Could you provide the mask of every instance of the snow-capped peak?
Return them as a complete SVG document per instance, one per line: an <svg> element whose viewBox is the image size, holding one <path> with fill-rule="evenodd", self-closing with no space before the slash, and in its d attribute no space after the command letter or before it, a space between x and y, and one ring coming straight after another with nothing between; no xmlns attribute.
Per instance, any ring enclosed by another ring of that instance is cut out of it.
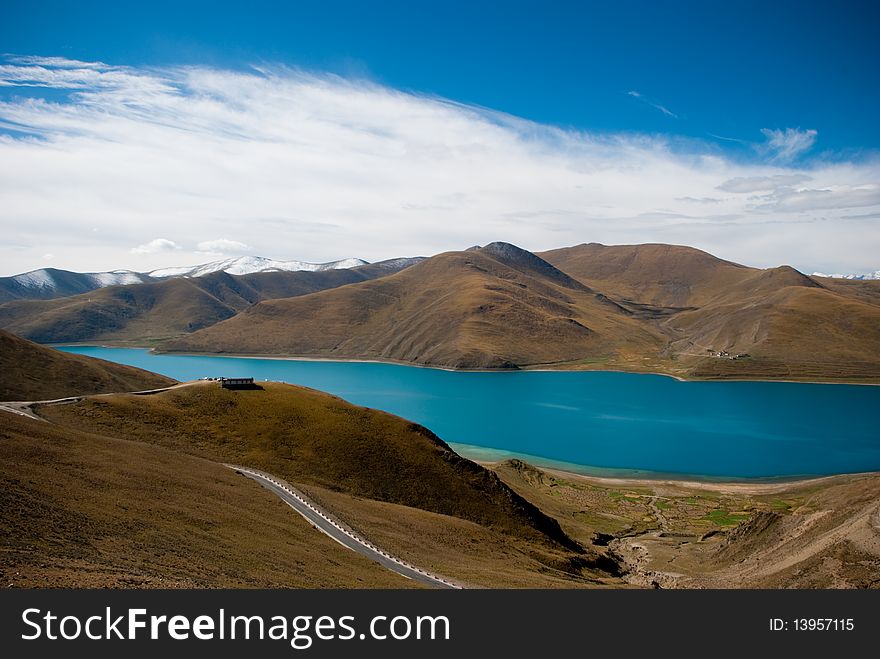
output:
<svg viewBox="0 0 880 659"><path fill-rule="evenodd" d="M233 275L242 275L263 272L300 271L321 271L352 268L369 264L364 260L352 258L320 264L297 261L280 261L261 257L245 256L225 259L200 265L174 268L164 268L145 273L128 270L117 270L106 272L81 273L51 268L43 268L8 277L0 277L0 299L37 299L49 299L85 293L105 287L155 282L175 278L194 278L221 271ZM389 264L386 269L390 271L396 269ZM401 262L398 269L410 264Z"/></svg>
<svg viewBox="0 0 880 659"><path fill-rule="evenodd" d="M116 285L124 285L142 283L146 280L146 276L127 270L116 270L116 271L100 273L87 273L92 278L99 288Z"/></svg>
<svg viewBox="0 0 880 659"><path fill-rule="evenodd" d="M837 273L833 274L826 274L818 272L814 272L812 276L828 278L839 278L853 280L880 280L880 269L871 273L861 274L841 274Z"/></svg>
<svg viewBox="0 0 880 659"><path fill-rule="evenodd" d="M17 283L27 288L42 288L53 289L56 285L52 275L45 268L32 271L14 276L13 280Z"/></svg>
<svg viewBox="0 0 880 659"><path fill-rule="evenodd" d="M369 262L355 258L351 258L325 263L318 264L298 261L280 261L262 257L248 256L241 256L212 262L196 266L163 268L146 273L151 277L156 278L183 277L200 277L215 272L221 271L233 275L241 275L262 272L297 271L320 271L351 268L367 264Z"/></svg>

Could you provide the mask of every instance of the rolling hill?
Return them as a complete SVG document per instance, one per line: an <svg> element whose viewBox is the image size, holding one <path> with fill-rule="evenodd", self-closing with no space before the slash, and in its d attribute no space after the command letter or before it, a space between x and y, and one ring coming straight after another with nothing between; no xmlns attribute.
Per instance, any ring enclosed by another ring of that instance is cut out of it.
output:
<svg viewBox="0 0 880 659"><path fill-rule="evenodd" d="M36 344L0 330L0 400L7 401L47 400L69 396L113 392L146 390L175 384L175 380L139 369L85 356L69 354Z"/></svg>
<svg viewBox="0 0 880 659"><path fill-rule="evenodd" d="M458 517L526 539L541 540L571 550L580 551L552 519L507 488L493 473L458 455L426 428L384 412L355 406L329 394L290 385L268 383L256 390L232 391L220 388L214 383L199 383L148 396L123 395L86 399L76 404L38 408L39 413L60 426L107 436L136 440L220 462L232 462L262 469L293 482L310 484L362 497Z"/></svg>
<svg viewBox="0 0 880 659"><path fill-rule="evenodd" d="M167 351L370 359L463 369L508 368L610 369L665 373L681 377L880 382L880 281L809 277L788 266L760 269L729 262L690 247L657 244L608 246L592 243L534 254L505 242L421 259L402 259L352 268L319 272L269 272L240 276L217 272L198 277L107 288L57 300L13 301L0 305L0 327L38 342L112 342L151 346Z"/></svg>
<svg viewBox="0 0 880 659"><path fill-rule="evenodd" d="M408 588L416 584L343 547L316 530L268 491L217 463L148 444L88 433L0 411L0 554L0 575L4 587L31 588L346 588L357 587Z"/></svg>
<svg viewBox="0 0 880 659"><path fill-rule="evenodd" d="M371 358L459 368L506 368L659 351L660 338L652 329L632 317L632 313L533 254L506 243L494 243L481 248L438 255L391 276L296 298L263 301L230 319L206 329L163 344L162 349L181 351L303 355L342 358Z"/></svg>
<svg viewBox="0 0 880 659"><path fill-rule="evenodd" d="M816 280L788 266L762 270L725 261L693 248L667 245L605 246L592 244L534 254L503 242L436 256L393 276L291 299L262 302L221 323L164 344L163 350L376 359L457 368L606 368L667 373L684 377L715 378L771 378L864 382L880 380L880 287L874 282Z"/></svg>
<svg viewBox="0 0 880 659"><path fill-rule="evenodd" d="M44 343L56 343L90 341L133 341L149 343L197 330L231 317L260 300L301 295L390 274L410 265L418 259L396 259L347 269L327 269L319 271L286 271L262 272L239 276L220 271L190 278L175 278L130 285L105 287L82 294L47 300L17 300L0 304L0 327L32 340Z"/></svg>
<svg viewBox="0 0 880 659"><path fill-rule="evenodd" d="M641 304L672 308L700 306L712 300L716 294L754 274L758 270L720 259L695 248L662 244L604 246L595 242L571 247L541 252L539 256L576 279L613 297Z"/></svg>
<svg viewBox="0 0 880 659"><path fill-rule="evenodd" d="M727 262L694 248L665 245L602 246L595 243L541 253L543 257L587 285L606 291L667 336L669 342L664 352L667 362L658 364L657 369L679 375L706 378L773 378L807 380L880 381L880 285L870 281L858 282L812 278L786 265L762 270ZM742 360L711 356L721 352L750 355Z"/></svg>

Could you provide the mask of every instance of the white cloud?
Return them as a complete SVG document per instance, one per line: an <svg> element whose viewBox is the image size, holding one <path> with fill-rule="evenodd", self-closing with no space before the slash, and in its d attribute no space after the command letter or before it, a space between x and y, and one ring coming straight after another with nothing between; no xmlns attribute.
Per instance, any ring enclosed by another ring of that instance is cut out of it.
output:
<svg viewBox="0 0 880 659"><path fill-rule="evenodd" d="M876 206L880 206L880 185L866 185L861 187L841 186L824 189L802 189L782 188L767 196L758 199L765 202L755 206L755 210L778 212L829 210L835 210Z"/></svg>
<svg viewBox="0 0 880 659"><path fill-rule="evenodd" d="M786 175L778 174L771 176L760 176L738 177L725 181L716 187L720 190L735 193L749 193L763 191L774 190L786 186L791 186L811 180L811 176L803 174L790 174Z"/></svg>
<svg viewBox="0 0 880 659"><path fill-rule="evenodd" d="M694 203L707 204L713 204L720 203L724 200L719 198L713 197L703 197L699 198L686 196L684 197L677 197L675 201L685 201Z"/></svg>
<svg viewBox="0 0 880 659"><path fill-rule="evenodd" d="M678 118L678 115L674 113L664 106L647 98L639 92L634 90L632 90L627 92L627 94L658 110L665 115L672 118Z"/></svg>
<svg viewBox="0 0 880 659"><path fill-rule="evenodd" d="M252 249L246 244L238 241L226 239L217 239L198 243L197 251L214 254L243 254L247 253Z"/></svg>
<svg viewBox="0 0 880 659"><path fill-rule="evenodd" d="M456 249L502 239L536 250L593 241L609 243L672 242L694 245L730 259L764 267L787 262L806 270L873 271L880 251L880 224L868 216L880 208L873 191L880 178L880 159L868 156L859 161L790 161L780 157L816 140L803 130L789 140L783 130L768 163L729 158L715 145L661 136L589 133L538 124L498 112L358 81L282 68L232 72L205 67L133 68L41 58L21 58L0 64L0 85L46 87L68 93L4 95L0 103L0 258L6 275L33 269L45 252L54 253L56 267L87 271L127 268L143 271L203 261L202 246L239 251L232 243L247 243L249 254L322 263L351 256L372 260ZM855 201L865 217L844 219ZM208 246L205 236L225 236L228 242Z"/></svg>
<svg viewBox="0 0 880 659"><path fill-rule="evenodd" d="M181 246L173 241L163 238L157 238L129 250L134 254L156 254L162 252L172 251L181 249Z"/></svg>
<svg viewBox="0 0 880 659"><path fill-rule="evenodd" d="M798 128L774 129L762 128L761 133L766 137L766 143L760 146L760 150L768 153L772 158L781 162L789 162L811 149L816 141L818 134L814 129L802 130Z"/></svg>

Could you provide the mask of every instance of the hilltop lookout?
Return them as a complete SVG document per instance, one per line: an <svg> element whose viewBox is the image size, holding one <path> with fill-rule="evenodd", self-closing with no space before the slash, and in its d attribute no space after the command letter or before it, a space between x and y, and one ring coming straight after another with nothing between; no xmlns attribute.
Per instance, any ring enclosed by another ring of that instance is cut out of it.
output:
<svg viewBox="0 0 880 659"><path fill-rule="evenodd" d="M253 377L231 378L224 378L222 377L219 379L221 388L230 389L250 389L255 388Z"/></svg>

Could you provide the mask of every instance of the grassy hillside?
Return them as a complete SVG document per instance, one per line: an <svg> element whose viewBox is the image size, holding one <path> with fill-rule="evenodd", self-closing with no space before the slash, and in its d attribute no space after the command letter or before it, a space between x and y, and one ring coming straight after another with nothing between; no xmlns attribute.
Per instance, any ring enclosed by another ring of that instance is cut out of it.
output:
<svg viewBox="0 0 880 659"><path fill-rule="evenodd" d="M0 330L0 400L44 400L69 396L122 391L136 391L168 386L175 383L173 379L136 368L89 357L65 353L43 346L38 345Z"/></svg>
<svg viewBox="0 0 880 659"><path fill-rule="evenodd" d="M461 457L425 428L389 414L354 406L328 394L289 385L267 383L262 390L228 391L212 383L202 383L149 396L124 395L87 399L74 405L40 408L41 415L63 426L101 434L138 440L217 461L231 462L258 467L293 482L314 485L354 495L462 518L513 535L578 550L554 521L508 489L494 474Z"/></svg>
<svg viewBox="0 0 880 659"><path fill-rule="evenodd" d="M659 334L632 317L631 313L530 253L507 244L493 244L481 249L440 254L395 275L296 298L263 302L222 323L162 345L167 350L376 358L461 368L495 368L599 358L628 353L650 353L659 351Z"/></svg>
<svg viewBox="0 0 880 659"><path fill-rule="evenodd" d="M35 341L49 343L101 340L136 336L146 342L195 330L232 316L250 303L243 295L221 279L213 277L209 279L175 279L162 282L108 287L77 296L48 300L13 301L0 305L0 324L8 330Z"/></svg>
<svg viewBox="0 0 880 659"><path fill-rule="evenodd" d="M777 268L759 272L717 297L716 301L698 309L685 311L669 319L666 324L676 334L687 338L673 344L682 354L682 361L693 361L692 373L702 377L775 377L810 380L836 379L876 381L880 376L880 306L830 289L790 268ZM736 361L706 358L704 352L710 349L749 354L750 358Z"/></svg>
<svg viewBox="0 0 880 659"><path fill-rule="evenodd" d="M862 282L809 277L788 266L760 270L729 262L690 247L657 244L608 246L592 243L535 254L506 243L492 243L484 247L441 254L417 263L395 261L320 273L264 273L239 277L217 273L203 278L110 288L58 300L9 302L0 306L0 326L39 342L104 341L154 346L169 351L386 360L453 368L525 368L606 369L664 373L687 378L880 382L880 282ZM735 361L720 353L749 355Z"/></svg>
<svg viewBox="0 0 880 659"><path fill-rule="evenodd" d="M594 243L542 252L538 255L561 270L582 282L613 297L653 306L679 308L700 306L712 300L717 293L757 272L755 269L720 259L700 250L689 247L663 244L623 245L607 246Z"/></svg>
<svg viewBox="0 0 880 659"><path fill-rule="evenodd" d="M142 443L92 435L0 411L0 578L4 587L104 588L357 587L405 588L418 585L345 548L314 529L273 494L219 464Z"/></svg>
<svg viewBox="0 0 880 659"><path fill-rule="evenodd" d="M652 369L677 375L702 378L752 378L873 382L880 381L880 287L871 282L851 282L811 278L788 266L760 270L724 261L693 248L665 245L608 246L589 244L542 253L543 257L587 285L609 293L633 313L666 337L663 359L652 362ZM732 360L710 356L720 351L750 355L745 359Z"/></svg>

